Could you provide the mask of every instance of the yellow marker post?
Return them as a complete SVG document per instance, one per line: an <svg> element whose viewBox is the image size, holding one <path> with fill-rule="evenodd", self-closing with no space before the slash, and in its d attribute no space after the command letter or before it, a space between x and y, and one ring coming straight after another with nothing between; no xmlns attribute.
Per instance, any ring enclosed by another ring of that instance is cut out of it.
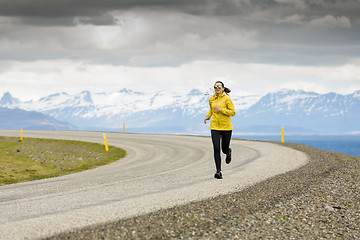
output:
<svg viewBox="0 0 360 240"><path fill-rule="evenodd" d="M108 151L109 151L107 140L106 136L104 133L103 135L105 147L105 150Z"/></svg>
<svg viewBox="0 0 360 240"><path fill-rule="evenodd" d="M20 132L20 139L23 140L23 129L21 129Z"/></svg>
<svg viewBox="0 0 360 240"><path fill-rule="evenodd" d="M125 123L123 123L123 133L125 133Z"/></svg>
<svg viewBox="0 0 360 240"><path fill-rule="evenodd" d="M281 142L284 143L284 126L282 126L281 131Z"/></svg>

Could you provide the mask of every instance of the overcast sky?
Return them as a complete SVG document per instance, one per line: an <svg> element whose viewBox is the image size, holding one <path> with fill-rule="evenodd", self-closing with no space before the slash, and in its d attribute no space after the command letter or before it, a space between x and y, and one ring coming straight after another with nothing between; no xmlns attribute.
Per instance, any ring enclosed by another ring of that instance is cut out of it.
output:
<svg viewBox="0 0 360 240"><path fill-rule="evenodd" d="M146 92L164 90L187 92L194 88L208 90L216 80L221 80L238 95L262 94L284 88L300 89L322 93L335 92L346 94L360 89L360 0L177 0L9 0L0 0L0 96L7 91L21 99L38 98L52 93L64 91L73 94L86 90L93 92L117 91L125 87L133 90Z"/></svg>

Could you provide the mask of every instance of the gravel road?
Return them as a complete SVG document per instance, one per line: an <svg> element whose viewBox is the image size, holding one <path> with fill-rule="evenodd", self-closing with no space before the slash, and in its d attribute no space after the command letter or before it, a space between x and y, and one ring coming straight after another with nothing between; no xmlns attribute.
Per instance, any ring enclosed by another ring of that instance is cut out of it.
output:
<svg viewBox="0 0 360 240"><path fill-rule="evenodd" d="M127 152L127 156L119 161L99 168L71 175L31 182L10 185L0 187L0 239L29 239L42 238L77 229L116 221L156 211L203 200L240 191L254 184L305 165L308 161L308 156L304 153L295 149L271 143L236 140L232 141L231 146L233 150L233 162L229 165L223 165L224 180L213 179L214 165L211 141L208 137L107 133L107 138L109 145L124 148ZM50 131L24 131L24 137L35 137L76 140L103 143L102 133L96 132ZM19 136L18 131L1 130L0 135L7 136Z"/></svg>

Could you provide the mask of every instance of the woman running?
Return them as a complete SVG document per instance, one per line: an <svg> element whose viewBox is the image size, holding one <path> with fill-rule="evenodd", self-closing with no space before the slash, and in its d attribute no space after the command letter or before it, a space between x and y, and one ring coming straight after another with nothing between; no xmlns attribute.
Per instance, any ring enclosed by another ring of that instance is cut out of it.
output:
<svg viewBox="0 0 360 240"><path fill-rule="evenodd" d="M214 177L218 179L222 179L221 164L221 158L220 141L221 143L221 148L223 153L226 154L226 162L228 165L231 161L231 148L229 148L233 127L232 122L230 116L235 116L235 109L233 103L231 99L228 95L231 91L230 89L225 87L221 81L217 81L214 86L215 92L213 96L209 98L210 109L204 120L204 123L212 117L210 125L211 135L213 146L215 163L216 167L216 172Z"/></svg>

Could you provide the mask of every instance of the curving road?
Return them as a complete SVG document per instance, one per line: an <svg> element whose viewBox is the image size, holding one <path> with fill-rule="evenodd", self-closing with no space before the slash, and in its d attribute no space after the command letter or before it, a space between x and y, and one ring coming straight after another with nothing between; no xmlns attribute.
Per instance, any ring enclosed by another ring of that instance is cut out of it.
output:
<svg viewBox="0 0 360 240"><path fill-rule="evenodd" d="M304 166L309 160L304 153L276 144L232 139L231 145L233 152L233 160L230 165L223 164L223 180L217 180L213 178L215 167L213 157L211 138L207 137L164 135L154 135L107 133L107 138L111 151L111 146L121 147L127 151L126 157L114 163L91 170L66 176L24 183L0 186L0 239L36 239L77 228L100 223L112 221L178 205L240 190L268 178ZM29 137L76 140L103 143L102 132L50 131L24 131L24 138ZM0 130L0 136L19 136L19 131L7 130Z"/></svg>

